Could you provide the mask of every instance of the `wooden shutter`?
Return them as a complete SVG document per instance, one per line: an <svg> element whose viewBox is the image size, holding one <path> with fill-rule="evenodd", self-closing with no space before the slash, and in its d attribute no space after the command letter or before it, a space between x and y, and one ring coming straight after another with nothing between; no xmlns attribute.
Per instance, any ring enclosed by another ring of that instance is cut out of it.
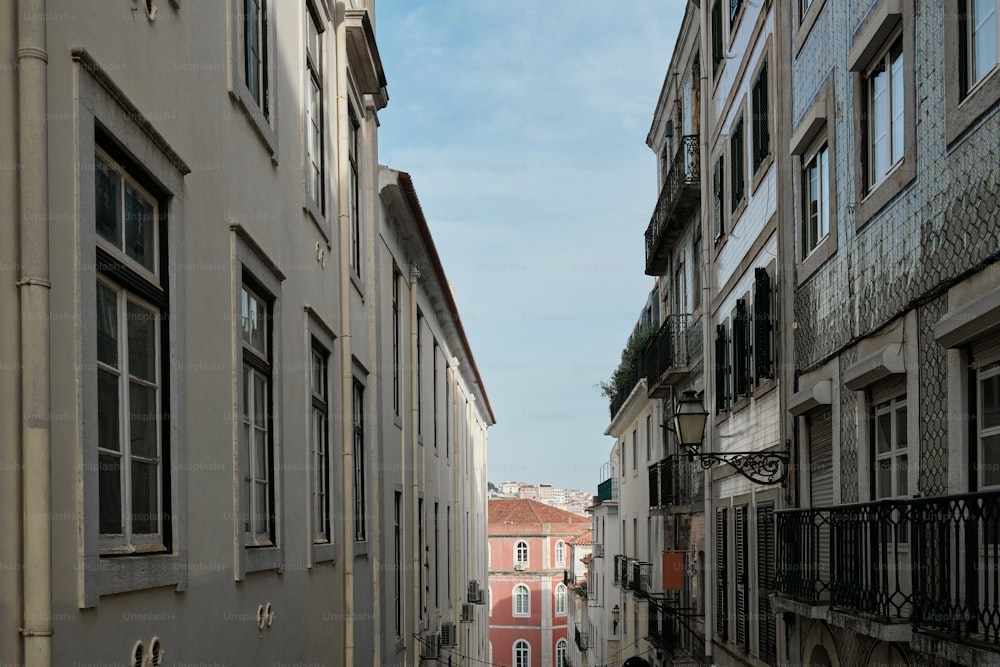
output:
<svg viewBox="0 0 1000 667"><path fill-rule="evenodd" d="M749 618L748 609L747 526L747 505L742 505L735 508L734 545L736 625L736 643L745 650L749 650Z"/></svg>
<svg viewBox="0 0 1000 667"><path fill-rule="evenodd" d="M717 73L723 60L723 46L722 13L721 0L715 0L712 7L711 23L712 47L713 75Z"/></svg>
<svg viewBox="0 0 1000 667"><path fill-rule="evenodd" d="M753 85L752 96L753 129L754 133L753 144L753 164L755 172L763 162L769 151L769 124L768 120L769 114L768 106L767 75L767 61L765 60Z"/></svg>
<svg viewBox="0 0 1000 667"><path fill-rule="evenodd" d="M726 383L726 356L727 350L725 325L717 325L717 331L715 343L715 394L716 412L719 413L725 411L727 406Z"/></svg>
<svg viewBox="0 0 1000 667"><path fill-rule="evenodd" d="M755 377L759 380L774 377L772 350L772 292L770 276L765 268L756 268L755 272L754 295L754 345Z"/></svg>
<svg viewBox="0 0 1000 667"><path fill-rule="evenodd" d="M774 506L773 501L757 506L757 555L758 635L758 652L761 660L769 664L776 664L776 623L769 595L775 591L775 565L776 561L775 540Z"/></svg>
<svg viewBox="0 0 1000 667"><path fill-rule="evenodd" d="M736 301L736 308L733 323L733 354L732 361L734 369L734 396L746 396L749 392L749 367L750 363L748 334L749 330L746 303L743 298Z"/></svg>
<svg viewBox="0 0 1000 667"><path fill-rule="evenodd" d="M716 633L722 640L728 639L728 582L727 559L727 527L728 509L724 508L717 510L715 543L716 559Z"/></svg>

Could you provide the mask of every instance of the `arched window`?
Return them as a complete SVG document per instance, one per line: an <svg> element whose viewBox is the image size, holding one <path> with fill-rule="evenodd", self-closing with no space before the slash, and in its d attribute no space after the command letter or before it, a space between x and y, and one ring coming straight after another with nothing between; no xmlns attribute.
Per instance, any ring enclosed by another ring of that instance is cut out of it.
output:
<svg viewBox="0 0 1000 667"><path fill-rule="evenodd" d="M514 561L516 569L523 569L527 567L528 561L528 547L527 543L523 541L516 542L515 548ZM523 567L518 568L519 565Z"/></svg>
<svg viewBox="0 0 1000 667"><path fill-rule="evenodd" d="M555 667L566 667L567 643L566 639L561 639L556 643L555 656Z"/></svg>
<svg viewBox="0 0 1000 667"><path fill-rule="evenodd" d="M564 584L560 583L556 586L555 593L555 615L566 615L566 608L567 588Z"/></svg>
<svg viewBox="0 0 1000 667"><path fill-rule="evenodd" d="M530 667L530 646L527 641L520 639L513 644L513 667Z"/></svg>
<svg viewBox="0 0 1000 667"><path fill-rule="evenodd" d="M555 550L555 555L556 565L560 566L565 565L565 543L561 540L556 543Z"/></svg>
<svg viewBox="0 0 1000 667"><path fill-rule="evenodd" d="M523 584L517 584L513 590L513 615L518 616L530 616L530 593L528 587Z"/></svg>

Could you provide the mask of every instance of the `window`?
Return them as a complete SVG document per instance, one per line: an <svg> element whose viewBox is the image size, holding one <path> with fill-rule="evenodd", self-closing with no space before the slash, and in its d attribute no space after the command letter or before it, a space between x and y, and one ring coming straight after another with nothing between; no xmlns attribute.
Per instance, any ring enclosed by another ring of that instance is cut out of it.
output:
<svg viewBox="0 0 1000 667"><path fill-rule="evenodd" d="M402 537L401 533L402 515L402 493L397 491L394 494L394 552L393 572L394 578L394 602L395 630L397 639L402 636L402 612L403 608L402 589Z"/></svg>
<svg viewBox="0 0 1000 667"><path fill-rule="evenodd" d="M749 615L749 598L750 594L748 573L747 514L747 505L736 506L734 513L735 522L734 535L735 592L736 614L736 644L747 651L750 649Z"/></svg>
<svg viewBox="0 0 1000 667"><path fill-rule="evenodd" d="M562 540L558 540L555 546L555 560L557 565L564 565L566 560L565 557L565 544Z"/></svg>
<svg viewBox="0 0 1000 667"><path fill-rule="evenodd" d="M715 391L716 415L728 409L729 389L729 350L727 328L725 324L721 324L716 327L715 350Z"/></svg>
<svg viewBox="0 0 1000 667"><path fill-rule="evenodd" d="M566 608L567 588L564 584L560 583L556 585L555 594L555 615L566 615Z"/></svg>
<svg viewBox="0 0 1000 667"><path fill-rule="evenodd" d="M354 112L353 107L349 107L348 134L349 182L348 188L351 237L350 258L350 266L355 277L361 278L361 232L360 209L359 156L359 123Z"/></svg>
<svg viewBox="0 0 1000 667"><path fill-rule="evenodd" d="M802 235L803 241L802 248L803 258L809 255L830 232L830 182L828 145L824 143L815 153L806 159L802 174L803 208Z"/></svg>
<svg viewBox="0 0 1000 667"><path fill-rule="evenodd" d="M966 93L988 75L998 65L998 43L1000 43L1000 12L998 12L998 0L966 0L967 12L965 20L965 40L967 51L965 55L966 60L964 88Z"/></svg>
<svg viewBox="0 0 1000 667"><path fill-rule="evenodd" d="M713 239L717 244L724 234L723 218L724 214L724 157L720 154L716 159L713 172L713 208L712 212L713 220Z"/></svg>
<svg viewBox="0 0 1000 667"><path fill-rule="evenodd" d="M680 259L676 264L674 275L674 302L673 307L675 315L683 315L687 314L687 299L686 276L684 262Z"/></svg>
<svg viewBox="0 0 1000 667"><path fill-rule="evenodd" d="M169 545L169 513L165 511L165 501L170 495L169 467L165 463L166 406L164 386L167 379L162 355L167 319L166 279L160 260L164 238L158 200L107 153L97 149L95 157L95 222L97 237L96 324L99 530L102 553L166 551Z"/></svg>
<svg viewBox="0 0 1000 667"><path fill-rule="evenodd" d="M652 415L646 415L646 447L647 461L651 461L653 459L652 442L653 437L652 422Z"/></svg>
<svg viewBox="0 0 1000 667"><path fill-rule="evenodd" d="M977 454L979 474L978 481L980 490L1000 486L1000 363L995 362L980 369L977 375L977 442L978 450Z"/></svg>
<svg viewBox="0 0 1000 667"><path fill-rule="evenodd" d="M880 181L903 156L904 129L903 125L904 93L902 38L898 37L888 49L876 59L865 75L865 88L867 99L867 184L870 188Z"/></svg>
<svg viewBox="0 0 1000 667"><path fill-rule="evenodd" d="M394 262L393 267L392 290L392 307L393 383L393 403L394 413L398 418L401 413L401 325L400 302L400 285L402 276L398 267Z"/></svg>
<svg viewBox="0 0 1000 667"><path fill-rule="evenodd" d="M438 397L439 375L438 367L439 349L436 340L433 345L432 356L432 408L433 430L433 440L434 448L437 449L438 443Z"/></svg>
<svg viewBox="0 0 1000 667"><path fill-rule="evenodd" d="M516 641L513 647L513 667L530 667L530 645L524 639Z"/></svg>
<svg viewBox="0 0 1000 667"><path fill-rule="evenodd" d="M451 541L451 506L446 506L446 527L447 577L447 594L450 600L452 594L452 571L451 550L452 552Z"/></svg>
<svg viewBox="0 0 1000 667"><path fill-rule="evenodd" d="M492 616L492 588L488 586L488 597L487 601L488 613L489 616Z"/></svg>
<svg viewBox="0 0 1000 667"><path fill-rule="evenodd" d="M907 409L905 395L876 405L874 414L875 428L874 438L875 476L875 499L903 497L908 495Z"/></svg>
<svg viewBox="0 0 1000 667"><path fill-rule="evenodd" d="M245 275L241 293L241 336L243 352L242 420L243 438L246 455L246 495L248 506L244 519L244 529L247 545L268 546L275 544L274 517L274 467L272 415L272 359L271 304L261 289Z"/></svg>
<svg viewBox="0 0 1000 667"><path fill-rule="evenodd" d="M329 436L328 365L329 351L313 338L311 353L310 378L311 408L311 427L313 519L313 542L326 543L332 542L328 486L330 478Z"/></svg>
<svg viewBox="0 0 1000 667"><path fill-rule="evenodd" d="M626 473L626 449L625 442L623 439L620 444L621 460L622 477L624 478Z"/></svg>
<svg viewBox="0 0 1000 667"><path fill-rule="evenodd" d="M559 639L556 645L555 654L555 667L568 667L566 660L567 658L567 651L568 643L566 639Z"/></svg>
<svg viewBox="0 0 1000 667"><path fill-rule="evenodd" d="M758 602L757 625L759 652L760 658L767 664L777 663L776 636L776 620L769 596L776 591L776 577L775 564L777 560L775 542L774 502L767 502L757 506L757 524L756 528L757 546L757 594Z"/></svg>
<svg viewBox="0 0 1000 667"><path fill-rule="evenodd" d="M692 275L693 286L692 295L692 310L695 311L699 310L701 305L702 279L702 235L700 225L695 233L692 249L693 258Z"/></svg>
<svg viewBox="0 0 1000 667"><path fill-rule="evenodd" d="M752 111L753 146L752 158L753 174L757 173L763 165L770 153L769 101L768 96L768 67L765 59L752 85L751 95Z"/></svg>
<svg viewBox="0 0 1000 667"><path fill-rule="evenodd" d="M354 536L356 541L366 541L366 489L364 411L364 388L360 382L355 381L353 388L353 415L352 419L353 427L354 493Z"/></svg>
<svg viewBox="0 0 1000 667"><path fill-rule="evenodd" d="M523 541L516 542L515 549L514 560L515 566L520 565L526 567L528 564L528 547L527 543Z"/></svg>
<svg viewBox="0 0 1000 667"><path fill-rule="evenodd" d="M522 584L517 584L513 590L513 616L528 616L530 613L530 593L528 587Z"/></svg>
<svg viewBox="0 0 1000 667"><path fill-rule="evenodd" d="M243 9L242 13L244 46L243 47L244 83L252 99L262 111L265 117L269 116L268 83L268 59L267 0L243 0Z"/></svg>
<svg viewBox="0 0 1000 667"><path fill-rule="evenodd" d="M632 468L633 472L637 472L638 446L637 429L633 429L632 438Z"/></svg>
<svg viewBox="0 0 1000 667"><path fill-rule="evenodd" d="M801 25L803 18L812 4L813 0L798 0L798 20Z"/></svg>
<svg viewBox="0 0 1000 667"><path fill-rule="evenodd" d="M728 599L728 564L727 560L728 552L728 508L717 509L716 518L715 553L716 577L716 599L715 610L716 634L723 640L728 639L729 622Z"/></svg>
<svg viewBox="0 0 1000 667"><path fill-rule="evenodd" d="M436 501L434 504L433 526L434 530L434 587L435 607L440 608L440 579L439 575L440 553L439 507L439 505Z"/></svg>
<svg viewBox="0 0 1000 667"><path fill-rule="evenodd" d="M774 377L773 341L772 337L774 329L773 319L771 277L766 269L758 267L755 271L753 314L753 347L754 373L755 379L758 384L764 380Z"/></svg>
<svg viewBox="0 0 1000 667"><path fill-rule="evenodd" d="M306 66L308 81L307 97L305 106L307 139L306 144L306 175L307 191L310 199L316 206L320 215L325 214L326 193L325 189L324 118L324 107L323 103L325 84L323 68L323 26L310 6L307 10L306 47Z"/></svg>
<svg viewBox="0 0 1000 667"><path fill-rule="evenodd" d="M731 199L730 204L731 212L735 214L743 202L745 189L744 176L744 146L745 142L744 135L744 121L741 116L733 127L730 139L730 148L731 162L730 166L731 178Z"/></svg>
<svg viewBox="0 0 1000 667"><path fill-rule="evenodd" d="M714 0L711 10L712 68L713 77L717 76L724 62L723 23L722 7L721 0Z"/></svg>
<svg viewBox="0 0 1000 667"><path fill-rule="evenodd" d="M422 426L423 418L422 403L423 387L422 383L423 373L422 337L423 323L423 316L418 309L417 318L416 347L416 363L417 385L416 395L417 405L417 432L419 436L422 432Z"/></svg>
<svg viewBox="0 0 1000 667"><path fill-rule="evenodd" d="M750 356L749 337L750 331L746 300L738 299L733 317L732 340L733 392L734 398L748 396L751 382L750 373Z"/></svg>
<svg viewBox="0 0 1000 667"><path fill-rule="evenodd" d="M742 6L742 0L730 0L730 12L729 16L730 22L730 29L732 30L735 26L738 15Z"/></svg>

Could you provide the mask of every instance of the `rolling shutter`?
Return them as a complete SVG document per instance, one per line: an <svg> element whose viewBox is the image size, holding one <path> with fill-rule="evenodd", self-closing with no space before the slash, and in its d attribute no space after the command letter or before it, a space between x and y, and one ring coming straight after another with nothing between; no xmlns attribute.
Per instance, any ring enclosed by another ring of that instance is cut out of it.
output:
<svg viewBox="0 0 1000 667"><path fill-rule="evenodd" d="M723 640L728 639L728 583L727 560L727 529L728 509L718 509L716 517L716 533L715 537L716 563L716 634Z"/></svg>
<svg viewBox="0 0 1000 667"><path fill-rule="evenodd" d="M769 595L774 592L776 587L775 574L776 555L775 546L774 504L770 502L757 507L757 522L758 620L758 650L760 658L768 664L776 664L776 621L771 605Z"/></svg>
<svg viewBox="0 0 1000 667"><path fill-rule="evenodd" d="M748 576L747 559L747 505L735 507L734 566L735 564L736 644L745 650L749 650Z"/></svg>

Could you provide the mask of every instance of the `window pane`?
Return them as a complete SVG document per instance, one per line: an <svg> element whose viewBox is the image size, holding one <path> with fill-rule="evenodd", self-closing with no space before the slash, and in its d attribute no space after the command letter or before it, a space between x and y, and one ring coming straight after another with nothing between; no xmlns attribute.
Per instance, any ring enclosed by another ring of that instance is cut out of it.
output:
<svg viewBox="0 0 1000 667"><path fill-rule="evenodd" d="M242 331L243 341L266 356L267 353L266 322L267 306L253 293L243 287L242 300Z"/></svg>
<svg viewBox="0 0 1000 667"><path fill-rule="evenodd" d="M896 449L904 449L907 445L907 407L904 405L897 408L896 413Z"/></svg>
<svg viewBox="0 0 1000 667"><path fill-rule="evenodd" d="M982 459L980 464L980 468L982 472L982 486L991 486L1000 485L1000 435L994 435L981 439L982 447Z"/></svg>
<svg viewBox="0 0 1000 667"><path fill-rule="evenodd" d="M895 458L897 463L896 478L895 496L904 496L908 494L908 457L905 455L901 455Z"/></svg>
<svg viewBox="0 0 1000 667"><path fill-rule="evenodd" d="M133 377L139 378L150 382L156 382L156 363L157 359L156 340L156 328L157 314L130 301L127 305L127 322L129 374Z"/></svg>
<svg viewBox="0 0 1000 667"><path fill-rule="evenodd" d="M266 429L267 425L267 415L265 402L266 394L266 379L255 373L253 374L254 424L259 428Z"/></svg>
<svg viewBox="0 0 1000 667"><path fill-rule="evenodd" d="M892 418L892 414L887 412L881 414L876 417L876 444L878 453L885 453L891 451L891 440Z"/></svg>
<svg viewBox="0 0 1000 667"><path fill-rule="evenodd" d="M266 483L259 482L255 485L254 510L254 532L260 534L269 532L268 511L268 487Z"/></svg>
<svg viewBox="0 0 1000 667"><path fill-rule="evenodd" d="M158 457L157 436L158 414L156 402L157 388L130 381L129 386L130 434L131 455L153 458Z"/></svg>
<svg viewBox="0 0 1000 667"><path fill-rule="evenodd" d="M118 330L116 293L104 283L97 282L97 357L99 361L118 368Z"/></svg>
<svg viewBox="0 0 1000 667"><path fill-rule="evenodd" d="M99 521L101 534L122 534L121 507L121 485L120 458L115 456L99 455Z"/></svg>
<svg viewBox="0 0 1000 667"><path fill-rule="evenodd" d="M974 84L984 77L986 73L990 71L997 62L997 0L973 0L972 5L972 15L970 19L973 33L972 38L972 62L970 83Z"/></svg>
<svg viewBox="0 0 1000 667"><path fill-rule="evenodd" d="M266 481L268 479L267 432L259 429L254 429L256 466L255 478Z"/></svg>
<svg viewBox="0 0 1000 667"><path fill-rule="evenodd" d="M869 93L871 102L870 115L871 157L871 169L870 182L874 183L886 172L889 164L888 127L887 75L885 71L884 63L880 63L869 79Z"/></svg>
<svg viewBox="0 0 1000 667"><path fill-rule="evenodd" d="M136 534L154 534L158 532L158 502L157 465L133 460L131 468L132 478L131 482L132 490L132 532Z"/></svg>
<svg viewBox="0 0 1000 667"><path fill-rule="evenodd" d="M119 432L119 393L118 376L103 370L98 370L98 447L109 450L120 451Z"/></svg>
<svg viewBox="0 0 1000 667"><path fill-rule="evenodd" d="M141 264L148 270L155 271L155 255L154 232L155 225L154 208L151 202L144 198L142 194L126 183L125 188L125 250L127 255Z"/></svg>
<svg viewBox="0 0 1000 667"><path fill-rule="evenodd" d="M891 489L892 477L891 460L887 458L876 461L876 473L877 499L891 497L892 493Z"/></svg>
<svg viewBox="0 0 1000 667"><path fill-rule="evenodd" d="M95 155L95 221L97 234L117 247L121 245L121 229L120 176L104 161L99 157Z"/></svg>
<svg viewBox="0 0 1000 667"><path fill-rule="evenodd" d="M1000 426L1000 373L982 380L980 384L982 395L982 413L980 416L980 428L985 429Z"/></svg>
<svg viewBox="0 0 1000 667"><path fill-rule="evenodd" d="M897 42L890 53L891 65L891 73L890 77L891 85L892 140L891 153L891 163L893 164L902 158L903 154L904 123L903 114L905 104L903 94L904 87L903 60L901 49L901 42Z"/></svg>
<svg viewBox="0 0 1000 667"><path fill-rule="evenodd" d="M819 213L819 229L817 237L817 241L823 239L829 234L830 228L830 208L831 204L830 195L830 179L829 168L828 147L824 146L817 157L819 164L820 198Z"/></svg>

